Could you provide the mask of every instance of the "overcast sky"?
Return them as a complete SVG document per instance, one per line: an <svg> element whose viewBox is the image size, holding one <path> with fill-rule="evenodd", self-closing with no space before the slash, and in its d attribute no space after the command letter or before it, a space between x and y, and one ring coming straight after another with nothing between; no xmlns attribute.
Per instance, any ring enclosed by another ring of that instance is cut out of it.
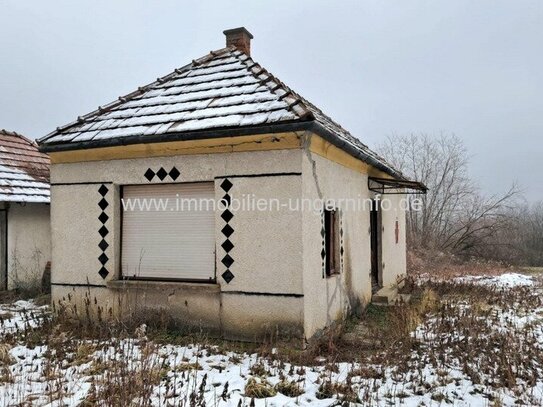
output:
<svg viewBox="0 0 543 407"><path fill-rule="evenodd" d="M129 0L89 1L0 0L0 127L37 138L70 121L213 50L224 46L223 29L244 26L253 33L252 56L271 72L322 109L367 144L374 147L387 135L425 132L431 134L454 133L465 141L471 155L471 174L489 194L504 191L515 179L525 188L527 197L533 201L543 198L543 1L435 1L237 1L192 1Z"/></svg>

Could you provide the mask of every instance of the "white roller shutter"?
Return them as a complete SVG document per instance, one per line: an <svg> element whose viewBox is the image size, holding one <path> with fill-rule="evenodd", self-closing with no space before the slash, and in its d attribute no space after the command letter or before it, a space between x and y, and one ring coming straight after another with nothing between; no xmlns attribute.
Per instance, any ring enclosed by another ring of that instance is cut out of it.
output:
<svg viewBox="0 0 543 407"><path fill-rule="evenodd" d="M214 183L191 183L189 184L162 184L131 186L124 186L121 207L123 212L122 231L122 272L124 277L135 277L151 279L169 279L202 280L207 281L214 278L215 258L215 223L213 205L197 209L193 202L214 199ZM184 208L181 199L192 199L191 206L185 202Z"/></svg>

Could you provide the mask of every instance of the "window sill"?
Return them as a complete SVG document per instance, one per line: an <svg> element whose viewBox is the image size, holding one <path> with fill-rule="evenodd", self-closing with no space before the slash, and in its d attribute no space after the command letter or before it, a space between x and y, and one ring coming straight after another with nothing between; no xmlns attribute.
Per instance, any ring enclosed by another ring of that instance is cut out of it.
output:
<svg viewBox="0 0 543 407"><path fill-rule="evenodd" d="M107 282L107 287L113 289L121 289L125 290L134 289L174 289L187 290L201 292L220 293L220 285L215 283L200 283L176 281L163 281L141 280L113 280Z"/></svg>

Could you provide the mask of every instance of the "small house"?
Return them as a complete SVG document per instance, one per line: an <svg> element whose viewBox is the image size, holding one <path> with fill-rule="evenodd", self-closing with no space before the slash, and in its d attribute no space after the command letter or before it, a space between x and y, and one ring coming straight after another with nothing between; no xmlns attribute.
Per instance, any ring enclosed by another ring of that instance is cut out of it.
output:
<svg viewBox="0 0 543 407"><path fill-rule="evenodd" d="M47 155L38 151L36 143L17 133L0 129L0 290L11 289L28 289L41 288L42 277L47 265L51 259L49 164L49 159Z"/></svg>
<svg viewBox="0 0 543 407"><path fill-rule="evenodd" d="M51 155L52 221L52 300L81 299L90 292L94 306L111 309L114 315L125 316L138 307L151 315L151 311L165 311L183 326L196 328L225 338L256 339L275 334L308 338L367 304L378 289L393 288L406 273L405 210L399 203L407 188L421 189L323 112L278 79L251 58L251 35L244 27L225 31L226 47L210 53L90 113L38 140L42 151ZM375 202L391 189L389 211L344 209L336 200L350 199ZM206 208L180 208L180 203L207 203Z"/></svg>

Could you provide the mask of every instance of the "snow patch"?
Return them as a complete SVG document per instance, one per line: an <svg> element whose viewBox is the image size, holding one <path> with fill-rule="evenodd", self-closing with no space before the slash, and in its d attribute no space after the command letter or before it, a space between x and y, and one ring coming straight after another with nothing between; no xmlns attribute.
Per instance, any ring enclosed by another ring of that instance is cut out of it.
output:
<svg viewBox="0 0 543 407"><path fill-rule="evenodd" d="M474 283L472 284L484 285L501 288L508 288L526 286L533 286L534 282L532 277L525 275L517 273L507 273L497 276L473 276L459 277L454 280L459 282Z"/></svg>

